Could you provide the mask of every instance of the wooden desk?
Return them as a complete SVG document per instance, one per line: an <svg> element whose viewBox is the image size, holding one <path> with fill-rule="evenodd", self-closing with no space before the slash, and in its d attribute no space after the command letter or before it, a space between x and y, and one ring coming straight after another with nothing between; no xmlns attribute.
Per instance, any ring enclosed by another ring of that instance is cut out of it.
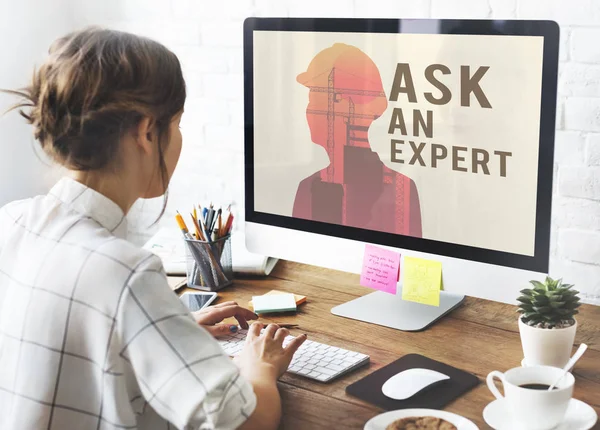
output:
<svg viewBox="0 0 600 430"><path fill-rule="evenodd" d="M219 301L234 300L245 307L253 295L260 295L275 289L307 295L308 301L300 307L297 315L275 318L272 322L299 324L301 330L292 330L292 334L307 333L309 339L345 348L370 355L372 361L369 365L326 384L289 374L283 376L279 385L283 401L283 420L281 428L287 430L338 429L361 429L368 420L384 410L345 394L345 387L406 354L418 353L478 375L481 382L479 386L447 406L446 410L465 416L474 422L482 429L489 429L482 417L483 408L494 399L485 384L485 378L491 370L504 371L520 365L522 353L518 329L516 307L468 297L464 305L425 331L416 333L404 332L335 316L330 313L330 308L373 291L359 285L359 276L288 262L280 262L270 277L265 279L238 279L234 285L219 293ZM585 342L590 347L574 369L576 380L574 397L592 405L600 416L600 307L583 305L580 313L576 343Z"/></svg>

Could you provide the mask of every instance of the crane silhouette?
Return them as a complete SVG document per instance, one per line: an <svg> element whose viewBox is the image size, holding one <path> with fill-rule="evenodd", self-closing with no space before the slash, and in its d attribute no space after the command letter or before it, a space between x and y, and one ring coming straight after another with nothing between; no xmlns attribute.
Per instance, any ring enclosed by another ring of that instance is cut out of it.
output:
<svg viewBox="0 0 600 430"><path fill-rule="evenodd" d="M332 157L331 163L327 168L327 180L332 182L334 177L335 155L333 150L334 146L335 130L334 124L336 116L344 118L346 125L346 144L353 147L353 142L368 142L368 139L356 137L355 131L368 131L368 127L355 125L355 118L374 120L380 117L377 115L359 114L355 112L355 104L351 97L348 97L349 107L347 112L335 111L335 104L340 102L343 95L350 96L358 96L387 97L383 91L377 91L348 88L336 88L335 83L336 73L346 73L355 76L351 73L338 70L334 66L330 71L328 77L328 87L305 84L311 92L322 93L327 93L328 97L328 106L327 110L322 110L308 109L306 114L317 115L323 115L327 117L327 148ZM327 72L323 72L312 79L317 78Z"/></svg>

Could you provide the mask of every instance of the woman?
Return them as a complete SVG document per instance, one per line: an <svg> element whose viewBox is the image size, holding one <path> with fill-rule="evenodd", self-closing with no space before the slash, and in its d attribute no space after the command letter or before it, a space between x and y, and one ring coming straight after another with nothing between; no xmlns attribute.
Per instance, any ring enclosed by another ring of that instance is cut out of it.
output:
<svg viewBox="0 0 600 430"><path fill-rule="evenodd" d="M253 323L243 352L233 361L226 356L212 336L229 332L230 327L219 323L226 317L236 317L242 327L257 316L229 301L192 316L170 289L159 258L126 242L126 214L137 199L164 195L179 158L182 142L179 124L185 102L185 84L177 57L160 44L131 34L89 28L64 37L51 46L49 58L34 75L29 87L19 92L21 113L34 128L36 137L44 151L70 171L68 177L61 179L47 195L9 204L0 210L0 427L4 429L148 429L173 427L184 429L274 429L280 420L281 404L276 384L306 336L299 336L285 348L281 345L288 332L270 324L261 336L262 325Z"/></svg>

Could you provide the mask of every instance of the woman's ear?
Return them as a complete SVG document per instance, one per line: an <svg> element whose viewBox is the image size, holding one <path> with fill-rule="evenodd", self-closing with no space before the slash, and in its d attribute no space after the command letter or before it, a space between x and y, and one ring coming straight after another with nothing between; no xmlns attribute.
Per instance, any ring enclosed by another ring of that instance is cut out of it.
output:
<svg viewBox="0 0 600 430"><path fill-rule="evenodd" d="M154 121L149 117L144 117L139 123L137 127L136 132L135 141L139 148L147 154L151 153L154 145L153 145L155 137L154 128Z"/></svg>

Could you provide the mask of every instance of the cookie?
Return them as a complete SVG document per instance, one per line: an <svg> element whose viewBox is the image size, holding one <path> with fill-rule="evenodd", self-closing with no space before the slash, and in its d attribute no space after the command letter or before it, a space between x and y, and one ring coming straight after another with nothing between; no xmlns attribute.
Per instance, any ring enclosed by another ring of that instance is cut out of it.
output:
<svg viewBox="0 0 600 430"><path fill-rule="evenodd" d="M457 428L452 424L442 419L434 417L409 417L397 420L393 422L386 427L386 430L457 430Z"/></svg>

